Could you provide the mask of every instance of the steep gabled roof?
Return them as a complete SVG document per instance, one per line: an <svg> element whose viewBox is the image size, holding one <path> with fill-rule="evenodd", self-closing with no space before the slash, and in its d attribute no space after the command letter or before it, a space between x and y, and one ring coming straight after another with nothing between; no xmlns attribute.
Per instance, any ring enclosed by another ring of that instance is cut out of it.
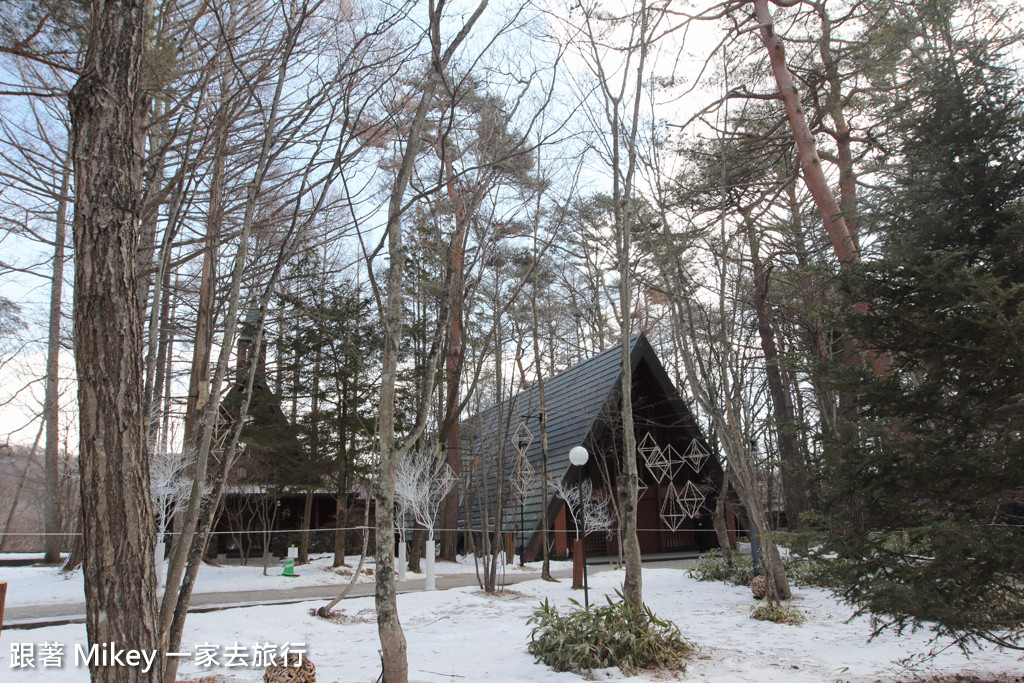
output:
<svg viewBox="0 0 1024 683"><path fill-rule="evenodd" d="M594 442L600 427L617 418L621 375L621 345L616 345L544 381L547 421L548 449L548 473L552 481L562 481L571 466L567 455L571 448L582 445L594 452ZM498 458L504 450L504 467L506 480L514 472L517 458L513 443L518 427L526 425L533 437L526 451L529 462L538 475L541 471L542 451L540 433L540 402L538 385L533 384L508 401L490 408L464 422L462 428L462 453L464 458L475 456ZM653 380L655 390L668 400L675 427L683 429L692 439L703 440L690 412L673 386L645 335L639 334L630 340L631 369L635 374L642 363L649 372L645 376ZM540 528L543 501L538 487L525 496L522 528L532 532ZM489 487L495 486L497 472L494 468L487 478ZM474 526L478 523L479 505L475 500L473 507ZM511 504L505 510L520 514L518 504ZM506 435L504 439L496 438L500 432ZM505 519L509 527L512 520Z"/></svg>

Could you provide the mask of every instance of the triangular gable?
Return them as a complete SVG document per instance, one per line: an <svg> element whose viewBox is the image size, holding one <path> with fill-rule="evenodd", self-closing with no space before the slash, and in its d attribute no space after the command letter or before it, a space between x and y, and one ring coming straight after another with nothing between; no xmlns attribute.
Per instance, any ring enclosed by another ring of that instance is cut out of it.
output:
<svg viewBox="0 0 1024 683"><path fill-rule="evenodd" d="M611 417L610 412L618 410L621 375L621 345L616 345L545 380L548 444L548 473L551 481L561 481L571 468L568 456L569 449L579 445L591 448L592 435ZM524 424L534 437L526 450L528 461L539 476L542 467L539 388L534 384L503 404L490 408L462 423L463 458L482 457L497 458L502 447L496 434L500 431L506 435L504 446L504 464L506 483L515 471L517 456L513 443L517 429ZM676 390L645 336L640 334L630 340L632 373L643 363L649 371L660 393L668 398L677 425L707 446L690 412ZM533 533L540 529L543 505L552 503L553 492L549 488L547 501L543 500L539 486L524 496L522 508L517 500L510 499L505 511L505 527L511 529L514 524ZM475 500L472 506L472 527L479 528L479 503ZM492 467L488 485L492 490L496 483L497 470Z"/></svg>

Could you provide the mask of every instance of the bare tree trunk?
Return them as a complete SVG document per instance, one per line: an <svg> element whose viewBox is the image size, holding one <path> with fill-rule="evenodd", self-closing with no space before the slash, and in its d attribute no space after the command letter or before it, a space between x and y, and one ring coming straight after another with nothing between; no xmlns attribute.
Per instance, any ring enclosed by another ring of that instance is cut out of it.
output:
<svg viewBox="0 0 1024 683"><path fill-rule="evenodd" d="M550 571L550 562L548 542L549 517L548 504L548 441L545 386L544 374L540 349L539 331L537 307L537 281L535 272L531 302L531 310L533 327L534 354L536 363L539 403L539 426L541 445L541 475L540 479L542 515L541 530L542 568L541 578L550 581L554 581ZM535 234L534 249L534 258L537 258L536 236Z"/></svg>
<svg viewBox="0 0 1024 683"><path fill-rule="evenodd" d="M166 452L168 439L167 428L160 428L169 418L169 402L166 397L166 389L170 377L173 342L173 335L171 331L171 318L173 306L170 285L171 268L165 268L162 285L158 288L161 294L159 304L154 296L154 306L159 305L159 322L157 330L158 338L157 343L153 386L151 394L148 441L152 444L159 443L160 452Z"/></svg>
<svg viewBox="0 0 1024 683"><path fill-rule="evenodd" d="M121 647L150 652L160 649L160 631L157 617L154 521L150 499L143 406L142 328L139 312L137 259L141 212L142 161L144 157L143 125L148 102L141 82L145 2L94 2L85 63L69 97L75 177L74 247L75 251L74 334L80 420L79 435L87 634L91 644L114 642ZM146 674L138 667L113 668L90 662L92 681L161 681L162 665L157 661Z"/></svg>
<svg viewBox="0 0 1024 683"><path fill-rule="evenodd" d="M455 51L467 36L487 5L487 0L482 0L442 54L441 46L441 24L443 5L430 5L428 32L431 46L431 67L422 87L421 97L410 125L401 160L390 195L386 230L389 259L386 280L386 294L382 314L384 345L381 366L381 389L378 422L380 457L376 495L376 577L375 602L379 637L382 649L383 683L408 683L407 643L398 617L394 573L388 570L394 559L395 484L398 466L403 454L396 446L395 421L396 376L402 335L403 281L405 262L405 249L401 223L404 199L418 151L428 111L443 74ZM421 407L424 422L432 390L428 385ZM402 450L408 450L419 434L412 434L412 442L404 443ZM375 293L381 289L374 284Z"/></svg>
<svg viewBox="0 0 1024 683"><path fill-rule="evenodd" d="M312 488L307 488L305 493L304 504L297 560L299 564L306 564L309 560L309 538L310 534L309 530L312 518L312 508L314 493Z"/></svg>
<svg viewBox="0 0 1024 683"><path fill-rule="evenodd" d="M765 359L765 374L771 400L781 466L784 498L788 526L793 531L801 528L801 516L808 510L805 464L794 431L796 427L792 402L779 367L779 354L767 301L769 284L769 272L761 260L759 250L759 240L752 226L748 226L748 239L753 275L753 300L757 323L757 329Z"/></svg>
<svg viewBox="0 0 1024 683"><path fill-rule="evenodd" d="M23 471L11 503L11 507L8 511L2 532L0 532L0 551L4 548L7 535L10 531L11 525L17 510L21 494L28 479L29 473L34 462L39 443L45 431L45 420L40 425L39 430L27 457Z"/></svg>
<svg viewBox="0 0 1024 683"><path fill-rule="evenodd" d="M613 92L612 82L602 63L604 47L600 46L590 27L591 18L587 17L587 27L599 84L602 90L612 147L610 162L613 174L612 188L619 282L619 313L620 317L622 453L617 483L618 493L619 533L625 563L624 596L638 609L642 604L642 569L637 527L638 472L632 403L631 334L631 287L632 269L630 237L633 221L633 185L637 156L637 140L645 71L650 41L650 11L646 2L642 0L635 16L640 23L632 28L639 42L629 44L630 58L636 50L639 54L636 64L631 109L625 121L621 116L626 103L628 76L622 76L620 89Z"/></svg>
<svg viewBox="0 0 1024 683"><path fill-rule="evenodd" d="M369 521L370 502L367 498L364 508L363 527L363 538L360 559L353 573L352 578L341 593L329 603L317 610L317 615L321 617L328 617L333 607L349 593L357 581L359 577L367 554L369 534L367 529Z"/></svg>
<svg viewBox="0 0 1024 683"><path fill-rule="evenodd" d="M226 472L232 461L239 432L247 410L262 337L266 301L261 301L261 314L253 344L252 358L238 421L230 435L231 441L221 460L213 486L214 492L204 507L203 501L210 455L214 440L214 430L218 415L220 391L228 372L228 356L238 322L238 312L241 286L252 227L255 219L257 198L268 168L272 143L278 123L278 116L289 63L302 22L303 15L283 39L275 89L268 113L263 143L252 179L247 188L245 207L227 301L224 331L225 342L221 348L210 392L210 399L203 408L203 417L195 429L202 437L196 441L197 458L190 497L169 557L166 583L168 587L180 585L180 591L167 590L162 599L160 612L161 652L164 657L165 683L174 683L178 661L165 655L179 646L194 579L220 497ZM278 275L276 270L269 287L263 294L266 300Z"/></svg>
<svg viewBox="0 0 1024 683"><path fill-rule="evenodd" d="M723 477L713 516L713 526L723 557L727 564L731 565L733 552L728 532L726 520L726 510L729 487L729 470L723 467Z"/></svg>
<svg viewBox="0 0 1024 683"><path fill-rule="evenodd" d="M781 38L775 31L772 17L768 7L768 0L752 0L754 12L760 27L759 32L763 44L768 53L773 74L782 99L798 150L800 166L807 186L818 209L837 258L844 267L849 267L860 261L860 255L856 249L840 206L828 185L813 135L807 122L803 107L791 73L787 65L784 45Z"/></svg>
<svg viewBox="0 0 1024 683"><path fill-rule="evenodd" d="M466 237L467 215L465 201L456 188L451 157L441 154L445 161L446 187L448 195L455 207L456 230L453 238L450 268L453 278L453 287L456 295L449 314L448 343L446 358L447 390L445 419L449 426L446 438L446 453L447 463L455 475L456 482L443 501L440 547L441 558L448 561L455 561L457 551L460 486L458 478L461 467L461 434L459 410L460 402L459 386L463 361L462 316L464 254Z"/></svg>
<svg viewBox="0 0 1024 683"><path fill-rule="evenodd" d="M55 225L55 246L53 259L50 300L44 408L43 415L46 427L44 471L45 475L44 534L45 563L54 564L60 561L61 538L60 509L61 505L59 461L59 370L61 305L63 280L66 228L67 196L71 171L69 157L67 157L62 171Z"/></svg>
<svg viewBox="0 0 1024 683"><path fill-rule="evenodd" d="M792 74L787 65L784 45L781 37L775 32L773 20L766 0L752 0L755 15L760 26L759 34L768 53L774 78L782 100L798 151L799 163L807 187L812 196L832 245L835 254L843 268L849 268L860 262L860 254L855 240L849 228L842 208L829 187L812 131L809 126ZM873 370L878 376L887 374L890 361L887 356L877 354L870 349L865 349ZM849 365L859 364L857 344L851 340L846 343L844 362ZM862 313L867 311L868 303L858 300L854 305L856 310ZM851 187L847 187L847 201L855 200L849 195ZM849 186L852 182L852 177L845 180Z"/></svg>
<svg viewBox="0 0 1024 683"><path fill-rule="evenodd" d="M210 359L212 343L213 302L216 283L217 256L223 212L222 201L226 147L226 122L222 121L227 104L222 104L217 117L218 127L215 139L213 166L210 179L209 211L207 217L195 334L184 423L185 444L198 442L197 420L206 401L210 376Z"/></svg>
<svg viewBox="0 0 1024 683"><path fill-rule="evenodd" d="M68 571L79 568L82 564L84 552L84 546L82 534L82 518L80 510L74 525L75 532L73 538L68 558L62 568L62 571Z"/></svg>

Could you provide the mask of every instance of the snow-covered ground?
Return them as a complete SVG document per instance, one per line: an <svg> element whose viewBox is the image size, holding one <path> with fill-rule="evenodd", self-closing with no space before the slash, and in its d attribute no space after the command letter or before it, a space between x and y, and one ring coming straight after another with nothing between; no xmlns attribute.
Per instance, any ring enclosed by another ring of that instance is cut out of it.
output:
<svg viewBox="0 0 1024 683"><path fill-rule="evenodd" d="M807 621L797 627L756 621L748 617L752 601L748 588L693 581L679 569L644 569L644 599L657 615L671 619L700 647L683 674L656 672L639 675L635 681L675 680L724 682L879 681L908 680L914 676L897 662L929 649L927 632L898 637L886 633L867 643L871 628L867 619L850 619L851 611L822 590L797 588L792 604L805 614ZM571 598L582 601L581 591L572 591L568 579L555 583L534 580L516 585L502 595L486 595L476 588L400 594L397 602L408 644L410 680L418 683L622 680L618 670L596 672L588 677L552 671L525 652L530 630L526 620L544 597L563 608ZM182 658L181 677L193 680L214 674L226 681L262 681L262 668L225 666L232 661L252 662L259 644L303 650L316 663L318 681L343 683L376 681L379 675L379 646L371 597L340 602L333 622L310 616L320 602L226 610L189 615L182 649L192 655ZM87 681L87 669L73 665L75 645L85 646L85 626L73 625L3 632L0 647L0 680L14 683ZM957 650L946 650L915 672L922 675L959 674L987 677L1019 675L1024 666L1018 654L991 648L967 658ZM243 568L205 568L200 573L202 590L238 589L257 581ZM621 570L591 573L591 599L596 602L622 585ZM11 669L12 645L34 644L37 666ZM43 668L37 658L47 642L64 646L63 668ZM71 594L66 586L46 589L46 583L75 583L51 576L34 580L41 595ZM215 651L220 666L197 666L196 652ZM315 574L308 567L299 569L299 574ZM471 562L462 568L472 573Z"/></svg>

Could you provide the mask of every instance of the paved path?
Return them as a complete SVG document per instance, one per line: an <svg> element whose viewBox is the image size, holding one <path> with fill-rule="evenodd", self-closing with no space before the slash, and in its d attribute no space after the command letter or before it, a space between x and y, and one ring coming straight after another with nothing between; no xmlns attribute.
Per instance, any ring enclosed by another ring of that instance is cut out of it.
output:
<svg viewBox="0 0 1024 683"><path fill-rule="evenodd" d="M292 603L317 600L326 601L333 599L344 588L343 584L334 585L207 593L194 593L190 603L189 612L202 612L239 607ZM85 623L85 602L13 607L7 608L4 613L3 629L28 629L54 625ZM475 574L436 576L436 586L438 590L479 585ZM644 566L682 568L690 566L692 559L687 557L672 557L661 559L644 559ZM396 582L399 593L425 590L425 577L407 573L407 580ZM375 586L374 582L356 583L345 599L370 596L374 594ZM540 578L539 572L519 573L505 574L503 585L510 585ZM588 563L588 573L604 571L613 567L607 558L596 558ZM571 568L552 572L553 577L560 580L571 580Z"/></svg>
<svg viewBox="0 0 1024 683"><path fill-rule="evenodd" d="M237 607L291 603L317 600L325 602L334 598L345 588L343 584L265 590L253 590L207 593L194 593L190 602L189 612L202 612ZM85 623L85 602L76 602L10 607L5 610L3 629L27 629L62 624ZM436 576L436 586L438 590L478 585L475 574ZM425 590L425 576L409 575L406 581L396 582L399 593ZM345 599L370 596L374 594L375 586L373 582L355 583ZM539 572L505 574L504 586L539 578ZM571 570L553 571L553 577L560 579L571 579ZM588 567L591 572L606 568Z"/></svg>

